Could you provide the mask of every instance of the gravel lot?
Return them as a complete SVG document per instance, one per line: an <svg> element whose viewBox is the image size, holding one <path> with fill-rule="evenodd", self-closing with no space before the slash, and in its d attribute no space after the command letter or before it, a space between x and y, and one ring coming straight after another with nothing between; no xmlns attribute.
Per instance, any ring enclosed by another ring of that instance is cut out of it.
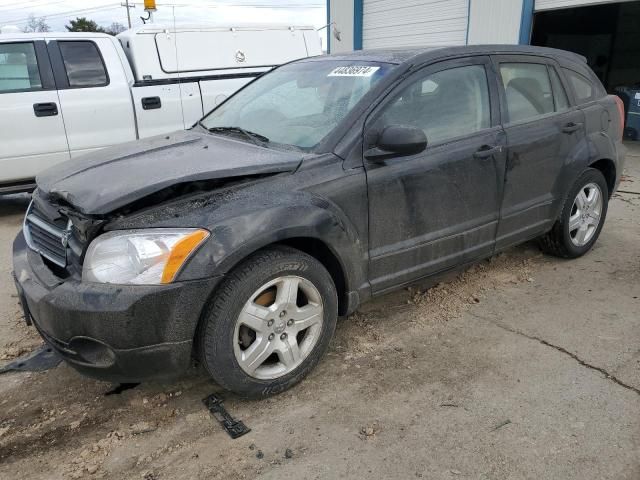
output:
<svg viewBox="0 0 640 480"><path fill-rule="evenodd" d="M252 433L232 441L202 407L201 398L220 390L198 369L174 383L151 383L106 396L115 386L81 377L64 364L45 373L8 373L0 376L0 478L55 479L59 478L192 479L290 478L567 479L640 479L640 147L629 152L625 179L612 202L603 234L591 254L571 262L543 256L534 244L517 247L427 291L418 286L377 299L340 324L328 356L302 385L266 401L244 401L222 392L226 407L252 429ZM25 326L11 280L11 242L20 228L28 196L0 197L0 365L40 344L36 331Z"/></svg>

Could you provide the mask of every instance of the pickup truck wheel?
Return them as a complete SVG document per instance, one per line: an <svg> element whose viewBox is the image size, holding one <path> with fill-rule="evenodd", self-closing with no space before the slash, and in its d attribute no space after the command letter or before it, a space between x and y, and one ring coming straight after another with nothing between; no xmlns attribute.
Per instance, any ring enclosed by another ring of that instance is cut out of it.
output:
<svg viewBox="0 0 640 480"><path fill-rule="evenodd" d="M296 384L312 370L326 351L335 330L337 318L337 294L331 276L320 262L308 255L289 247L275 247L258 252L247 259L226 277L212 300L198 332L197 339L201 360L208 372L223 387L245 397L264 397L282 392Z"/></svg>
<svg viewBox="0 0 640 480"><path fill-rule="evenodd" d="M578 179L574 184L566 200L559 218L554 225L551 231L540 239L541 248L548 253L565 258L578 258L590 250L598 238L606 217L609 196L607 183L602 173L596 169L588 168Z"/></svg>

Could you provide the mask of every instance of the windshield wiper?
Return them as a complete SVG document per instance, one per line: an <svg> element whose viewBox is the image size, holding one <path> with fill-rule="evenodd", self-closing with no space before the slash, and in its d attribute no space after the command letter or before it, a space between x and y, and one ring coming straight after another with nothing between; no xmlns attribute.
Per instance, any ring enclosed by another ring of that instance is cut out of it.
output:
<svg viewBox="0 0 640 480"><path fill-rule="evenodd" d="M237 126L226 126L222 127L213 127L209 128L205 127L209 132L216 133L239 133L245 136L251 140L254 144L258 145L265 144L270 142L269 138L263 135L250 131L249 131ZM258 139L259 143L255 141Z"/></svg>

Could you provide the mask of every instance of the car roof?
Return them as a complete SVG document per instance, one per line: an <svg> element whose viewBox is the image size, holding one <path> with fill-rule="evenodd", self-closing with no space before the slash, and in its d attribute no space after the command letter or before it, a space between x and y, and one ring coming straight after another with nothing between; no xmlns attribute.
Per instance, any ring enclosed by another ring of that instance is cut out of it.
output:
<svg viewBox="0 0 640 480"><path fill-rule="evenodd" d="M464 46L444 46L400 49L381 49L359 50L353 52L332 54L324 57L314 57L308 60L320 60L327 58L338 60L365 61L373 61L396 64L411 63L409 64L424 63L434 60L463 55L492 54L526 54L558 58L562 57L572 62L586 63L586 58L575 53L557 49L524 45L466 45Z"/></svg>

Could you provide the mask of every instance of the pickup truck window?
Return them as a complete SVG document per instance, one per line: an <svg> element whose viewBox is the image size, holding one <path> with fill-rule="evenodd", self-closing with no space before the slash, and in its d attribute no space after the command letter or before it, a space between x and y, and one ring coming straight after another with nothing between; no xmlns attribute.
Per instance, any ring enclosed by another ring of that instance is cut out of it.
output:
<svg viewBox="0 0 640 480"><path fill-rule="evenodd" d="M310 150L332 131L379 79L392 69L393 65L377 62L324 60L289 64L259 78L215 109L200 122L201 126L218 133L225 127L237 127L265 138L272 142ZM233 133L238 130L226 130Z"/></svg>
<svg viewBox="0 0 640 480"><path fill-rule="evenodd" d="M22 43L6 43L0 44L0 93L5 93L28 90L41 89L42 85L38 67L34 44L31 42L24 42Z"/></svg>
<svg viewBox="0 0 640 480"><path fill-rule="evenodd" d="M104 63L96 45L90 41L60 41L59 45L70 87L93 87L106 86L108 83L108 77Z"/></svg>

